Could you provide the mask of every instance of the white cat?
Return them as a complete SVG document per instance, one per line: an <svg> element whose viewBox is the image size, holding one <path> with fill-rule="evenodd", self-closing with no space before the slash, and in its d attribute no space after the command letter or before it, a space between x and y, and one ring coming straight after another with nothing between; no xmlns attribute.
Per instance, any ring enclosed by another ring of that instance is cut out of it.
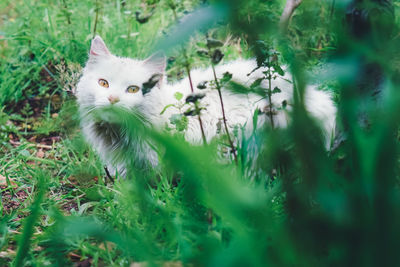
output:
<svg viewBox="0 0 400 267"><path fill-rule="evenodd" d="M80 108L82 130L87 140L99 154L102 160L106 162L108 169L114 174L117 170L120 174L125 172L124 163L119 157L119 151L122 146L128 146L132 153L136 167L141 168L155 167L158 163L158 155L147 142L139 137L135 140L127 140L122 129L112 123L110 118L104 118L94 117L91 111L101 107L116 105L130 109L134 108L146 117L151 124L161 130L167 125L172 114L177 114L177 109L169 108L161 115L164 107L177 101L173 95L177 92L183 93L183 99L191 93L189 82L186 78L174 84L168 84L165 78L161 80L149 91L145 85L153 78L164 74L166 63L164 56L153 56L145 60L123 58L112 55L101 38L97 36L92 41L89 58L77 87L76 95ZM200 112L205 135L208 142L216 136L221 127L222 112L217 90L210 88L202 90L197 89L196 85L204 81L213 81L212 68L192 70L191 74L196 93L202 92L206 95L201 101L201 105L207 108ZM246 125L250 131L252 124L252 116L257 109L262 110L269 106L267 100L255 94L235 94L223 88L222 93L228 126L231 132L235 125ZM322 123L328 143L334 130L336 109L329 94L311 87L306 90L306 102L307 110ZM261 77L263 69L252 72L256 67L256 62L252 60L237 60L230 63L216 67L217 77L222 77L223 73L228 72L233 75L232 80L246 86L250 86L256 79ZM293 85L289 82L291 78L287 73L285 77L273 80L272 89L277 85L283 92L272 95L273 106L280 107L283 101L291 102L293 91ZM190 116L187 129L184 134L187 141L196 144L201 144L202 136L197 116ZM274 125L278 127L285 127L288 122L288 116L286 111L280 110L273 117ZM261 123L270 120L265 115L260 118ZM263 88L268 85L262 83Z"/></svg>

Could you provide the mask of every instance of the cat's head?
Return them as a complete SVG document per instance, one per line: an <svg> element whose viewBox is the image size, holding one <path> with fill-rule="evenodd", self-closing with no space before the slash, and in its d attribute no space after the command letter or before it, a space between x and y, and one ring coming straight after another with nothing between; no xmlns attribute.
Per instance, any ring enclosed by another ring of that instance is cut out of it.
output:
<svg viewBox="0 0 400 267"><path fill-rule="evenodd" d="M139 106L144 100L146 95L152 90L157 90L156 86L160 88L165 69L166 64L165 55L158 53L144 60L140 60L127 58L123 58L112 55L103 40L97 35L92 41L90 51L89 58L81 78L77 87L77 94L78 102L82 105L89 108L102 107L114 105L130 108Z"/></svg>

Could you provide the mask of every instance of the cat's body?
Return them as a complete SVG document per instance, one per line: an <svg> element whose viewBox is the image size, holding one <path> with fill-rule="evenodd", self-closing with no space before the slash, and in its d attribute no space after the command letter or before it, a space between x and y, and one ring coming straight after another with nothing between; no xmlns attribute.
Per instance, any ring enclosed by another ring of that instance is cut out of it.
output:
<svg viewBox="0 0 400 267"><path fill-rule="evenodd" d="M170 123L169 118L180 111L172 107L162 112L167 105L176 103L175 93L180 92L183 96L183 100L192 93L188 77L174 84L168 84L165 79L149 90L144 90L144 84L151 79L154 74L163 74L165 66L165 59L154 57L144 61L112 56L99 36L93 40L89 59L77 88L77 97L81 113L83 133L90 144L94 147L111 171L124 172L124 164L119 158L119 150L126 145L131 152L138 168L150 167L158 165L158 155L146 141L140 139L134 140L128 140L123 135L123 131L116 125L111 124L109 119L99 119L92 116L90 111L96 108L111 105L119 105L129 109L134 108L146 117L150 124L162 131ZM208 142L216 136L221 129L222 117L222 111L218 91L209 86L202 90L197 89L197 84L206 81L212 81L214 77L211 68L200 70L192 70L191 75L195 93L205 93L205 97L199 102L207 109L201 111L201 117L206 138ZM232 130L235 125L245 125L250 130L253 124L252 120L255 110L267 110L269 105L267 100L258 95L252 94L235 94L223 88L222 93L228 127ZM306 105L309 112L323 123L327 141L334 129L336 109L328 94L311 88L306 91ZM252 60L238 60L231 63L216 67L217 77L222 77L223 73L228 72L232 74L232 80L246 86L250 86L254 81L262 76L263 68L252 72L256 67L256 62ZM293 86L290 82L291 77L287 75L273 81L272 88L277 87L283 91L272 96L273 107L281 107L283 101L291 103ZM184 132L186 141L199 145L202 141L202 134L197 116L189 116L188 129ZM282 110L273 115L274 126L285 127L288 121L287 111ZM260 116L259 124L270 121L267 115ZM132 85L137 85L134 90L126 89ZM107 88L103 86L102 80L107 81ZM267 88L267 83L261 85Z"/></svg>

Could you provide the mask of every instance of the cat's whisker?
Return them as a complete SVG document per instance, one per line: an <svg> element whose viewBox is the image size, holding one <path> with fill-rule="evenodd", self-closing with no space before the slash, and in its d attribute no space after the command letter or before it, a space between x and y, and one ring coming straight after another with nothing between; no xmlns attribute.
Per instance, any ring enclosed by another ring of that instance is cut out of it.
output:
<svg viewBox="0 0 400 267"><path fill-rule="evenodd" d="M85 109L81 110L81 115L86 117L91 116L93 112L98 108L94 106L94 107L89 108L91 109Z"/></svg>

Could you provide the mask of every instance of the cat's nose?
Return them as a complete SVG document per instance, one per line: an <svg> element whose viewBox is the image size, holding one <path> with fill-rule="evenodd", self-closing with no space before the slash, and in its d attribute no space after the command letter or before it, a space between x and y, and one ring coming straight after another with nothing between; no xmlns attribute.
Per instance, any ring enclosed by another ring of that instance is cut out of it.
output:
<svg viewBox="0 0 400 267"><path fill-rule="evenodd" d="M108 97L109 102L112 104L114 104L120 101L119 97L111 95Z"/></svg>

